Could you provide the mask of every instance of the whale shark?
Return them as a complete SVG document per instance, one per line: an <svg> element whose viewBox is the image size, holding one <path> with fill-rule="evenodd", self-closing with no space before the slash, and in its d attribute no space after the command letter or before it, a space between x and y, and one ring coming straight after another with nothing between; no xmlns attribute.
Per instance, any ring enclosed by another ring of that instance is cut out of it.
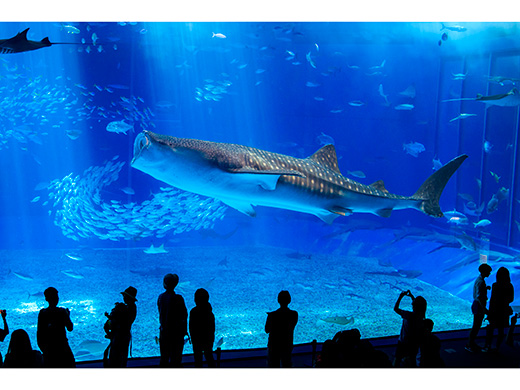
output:
<svg viewBox="0 0 520 390"><path fill-rule="evenodd" d="M492 105L506 107L512 107L520 105L520 91L516 88L512 88L509 92L501 94L486 96L481 95L483 94L477 94L477 98L458 98L454 99L442 100L442 102L461 101L477 101L482 102L490 106Z"/></svg>
<svg viewBox="0 0 520 390"><path fill-rule="evenodd" d="M27 33L29 29L28 28L13 37L8 39L0 39L0 54L9 54L20 53L24 52L31 51L51 46L57 44L76 44L78 43L58 42L51 43L48 37L43 38L41 41L33 41L27 39Z"/></svg>
<svg viewBox="0 0 520 390"><path fill-rule="evenodd" d="M382 180L365 185L343 176L339 170L335 148L330 144L324 146L310 156L303 159L262 150L242 145L183 138L158 134L145 130L137 135L134 142L134 153L131 166L163 182L186 191L218 199L229 206L249 216L256 216L254 206L265 206L312 214L329 224L336 218L358 212L372 213L384 217L389 217L394 209L416 209L434 217L443 217L438 201L447 182L467 157L462 155L447 163L429 177L412 196L404 196L388 193Z"/></svg>

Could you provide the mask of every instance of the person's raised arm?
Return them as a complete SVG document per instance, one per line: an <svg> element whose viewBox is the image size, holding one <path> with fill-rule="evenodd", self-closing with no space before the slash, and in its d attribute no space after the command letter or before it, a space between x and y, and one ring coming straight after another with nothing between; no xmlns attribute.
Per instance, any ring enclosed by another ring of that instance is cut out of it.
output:
<svg viewBox="0 0 520 390"><path fill-rule="evenodd" d="M409 293L408 289L407 291L402 291L399 296L394 306L394 311L398 314L400 314L400 310L401 310L399 307L401 301L403 297Z"/></svg>

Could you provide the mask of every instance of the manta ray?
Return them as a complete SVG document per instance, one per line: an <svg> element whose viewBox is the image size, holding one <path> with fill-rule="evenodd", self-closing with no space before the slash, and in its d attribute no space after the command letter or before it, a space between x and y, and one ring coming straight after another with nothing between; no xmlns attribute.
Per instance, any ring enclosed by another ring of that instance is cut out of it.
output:
<svg viewBox="0 0 520 390"><path fill-rule="evenodd" d="M496 95L484 96L478 93L476 98L461 98L444 100L441 102L462 101L479 101L491 106L492 105L506 107L520 106L520 93L517 88L512 88L509 92L502 94L498 94Z"/></svg>
<svg viewBox="0 0 520 390"><path fill-rule="evenodd" d="M250 216L256 216L254 206L266 206L313 214L329 224L336 218L358 212L372 213L384 217L389 217L394 209L416 209L434 217L443 217L438 201L447 182L467 157L463 154L449 162L431 175L412 196L395 195L387 191L381 179L367 186L343 176L340 172L334 146L329 143L309 157L302 159L236 144L221 143L162 135L143 130L134 140L134 153L131 166L146 173L159 180L183 190L218 199L233 208Z"/></svg>
<svg viewBox="0 0 520 390"><path fill-rule="evenodd" d="M51 46L57 44L77 44L75 43L51 43L48 37L43 38L41 41L33 41L27 39L27 33L29 29L28 28L13 37L8 39L0 39L0 54L7 54L20 53L39 49Z"/></svg>

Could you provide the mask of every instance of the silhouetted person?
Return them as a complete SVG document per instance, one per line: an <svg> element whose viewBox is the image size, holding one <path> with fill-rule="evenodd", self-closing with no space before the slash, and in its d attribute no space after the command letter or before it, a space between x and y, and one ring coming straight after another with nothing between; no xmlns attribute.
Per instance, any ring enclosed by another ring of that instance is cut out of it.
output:
<svg viewBox="0 0 520 390"><path fill-rule="evenodd" d="M513 313L512 309L509 305L514 299L514 288L511 283L509 270L504 267L500 267L496 274L496 282L492 284L492 288L487 319L488 317L489 324L486 331L486 343L485 348L487 351L491 350L491 346L493 337L494 330L498 329L498 335L496 343L496 350L498 350L504 338L504 328L510 326L509 318Z"/></svg>
<svg viewBox="0 0 520 390"><path fill-rule="evenodd" d="M295 327L298 321L298 312L287 308L291 301L291 297L288 291L282 290L278 295L278 301L280 308L275 311L266 313L268 314L265 326L265 331L269 334L268 343L268 367L284 367L282 368L292 367L293 336Z"/></svg>
<svg viewBox="0 0 520 390"><path fill-rule="evenodd" d="M17 329L12 333L7 353L5 358L4 367L7 368L38 368L43 367L43 358L41 352L37 350L33 350L30 341L30 339L26 331L22 329Z"/></svg>
<svg viewBox="0 0 520 390"><path fill-rule="evenodd" d="M131 338L131 328L137 313L136 300L137 289L131 286L121 292L124 303L117 302L109 314L105 311L105 315L110 320L105 323L106 338L110 339L110 343L105 352L104 367L115 368L127 367L127 363Z"/></svg>
<svg viewBox="0 0 520 390"><path fill-rule="evenodd" d="M159 339L161 356L160 361L160 367L182 367L182 357L184 345L184 337L188 334L187 329L187 320L188 314L184 299L181 295L176 294L174 290L179 281L178 275L169 273L163 277L163 286L166 291L159 295L157 303L158 307L160 324L160 335Z"/></svg>
<svg viewBox="0 0 520 390"><path fill-rule="evenodd" d="M427 302L422 296L414 297L411 292L408 290L400 293L393 310L403 318L400 334L396 348L395 357L393 364L394 367L400 367L403 359L406 367L415 367L418 349L424 334L424 320L427 306ZM400 302L404 296L409 296L412 300L412 312L405 310L399 308Z"/></svg>
<svg viewBox="0 0 520 390"><path fill-rule="evenodd" d="M475 280L473 288L473 302L471 308L473 316L473 321L472 328L469 334L468 344L464 348L470 352L478 352L482 349L476 344L475 340L482 325L484 317L487 312L486 304L487 302L487 291L491 288L485 284L485 278L489 276L492 269L488 264L485 263L480 265L478 269L480 274Z"/></svg>
<svg viewBox="0 0 520 390"><path fill-rule="evenodd" d="M70 312L68 308L57 307L59 300L58 291L53 287L49 287L44 292L45 299L49 304L48 308L41 309L38 316L37 333L37 341L39 348L43 354L44 367L49 368L66 368L75 367L75 360L66 336L66 330L73 331L73 324L70 318Z"/></svg>
<svg viewBox="0 0 520 390"><path fill-rule="evenodd" d="M196 306L190 311L189 322L189 331L193 347L194 359L194 363L195 367L203 367L203 353L209 367L216 367L213 355L213 348L215 333L215 318L212 312L212 307L209 301L209 294L205 289L201 288L195 292L194 298Z"/></svg>
<svg viewBox="0 0 520 390"><path fill-rule="evenodd" d="M2 329L0 329L0 342L3 342L5 338L9 333L9 330L8 325L6 319L6 310L0 310L0 314L1 314L3 320L3 324L4 328ZM2 356L0 353L0 368L2 365Z"/></svg>
<svg viewBox="0 0 520 390"><path fill-rule="evenodd" d="M434 323L431 319L424 319L424 332L425 332L423 340L420 346L420 350L419 367L424 368L440 368L445 367L444 361L442 359L440 355L441 346L441 342L439 338L432 333L433 329Z"/></svg>
<svg viewBox="0 0 520 390"><path fill-rule="evenodd" d="M337 368L341 367L340 362L340 348L338 344L331 339L327 339L322 345L322 349L320 354L317 357L316 361L314 365L317 368Z"/></svg>
<svg viewBox="0 0 520 390"><path fill-rule="evenodd" d="M515 325L516 327L518 317L520 317L520 313L514 313L516 314L511 317L511 324L510 326L507 334L505 343L509 346L513 347L514 345L514 338L513 340Z"/></svg>

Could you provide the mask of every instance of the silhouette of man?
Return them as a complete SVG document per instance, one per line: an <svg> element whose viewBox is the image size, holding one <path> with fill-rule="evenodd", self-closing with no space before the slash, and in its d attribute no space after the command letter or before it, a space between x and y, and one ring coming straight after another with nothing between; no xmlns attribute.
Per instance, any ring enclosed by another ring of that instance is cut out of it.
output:
<svg viewBox="0 0 520 390"><path fill-rule="evenodd" d="M268 368L281 367L285 368L292 367L292 356L294 330L298 320L298 312L287 308L291 301L291 297L288 291L282 290L278 295L278 301L280 308L275 311L266 313L268 314L265 326L265 332L269 334L268 343Z"/></svg>
<svg viewBox="0 0 520 390"><path fill-rule="evenodd" d="M160 294L157 302L159 314L160 328L160 335L159 340L161 357L160 360L160 367L182 367L182 356L184 344L184 336L188 334L187 329L187 319L188 315L184 299L181 295L176 294L174 290L179 281L178 275L169 273L164 276L163 281L163 286L166 291Z"/></svg>
<svg viewBox="0 0 520 390"><path fill-rule="evenodd" d="M482 325L484 317L487 312L486 306L487 298L487 292L490 288L490 286L486 286L485 278L490 276L492 268L487 264L485 263L480 265L478 269L481 274L475 279L473 290L473 302L471 308L473 316L473 321L472 328L469 334L468 344L464 348L470 352L478 352L482 349L476 344L475 340Z"/></svg>
<svg viewBox="0 0 520 390"><path fill-rule="evenodd" d="M38 316L37 331L37 343L43 354L44 368L64 368L75 367L75 360L66 336L66 330L73 331L73 324L70 318L70 312L68 308L57 307L59 300L57 288L49 287L44 292L45 299L49 304L48 308L41 309Z"/></svg>
<svg viewBox="0 0 520 390"><path fill-rule="evenodd" d="M194 298L196 306L190 311L189 322L189 328L191 339L193 346L194 359L195 367L203 367L203 353L209 367L216 367L213 355L213 348L215 333L215 318L212 312L212 307L209 301L209 294L206 289L200 288L195 293Z"/></svg>
<svg viewBox="0 0 520 390"><path fill-rule="evenodd" d="M131 338L131 327L137 315L136 298L137 288L130 286L122 292L124 303L117 302L109 315L106 311L105 314L109 320L108 325L105 329L107 333L106 337L110 339L110 343L104 355L108 354L105 366L111 368L119 368L126 367L127 363Z"/></svg>

